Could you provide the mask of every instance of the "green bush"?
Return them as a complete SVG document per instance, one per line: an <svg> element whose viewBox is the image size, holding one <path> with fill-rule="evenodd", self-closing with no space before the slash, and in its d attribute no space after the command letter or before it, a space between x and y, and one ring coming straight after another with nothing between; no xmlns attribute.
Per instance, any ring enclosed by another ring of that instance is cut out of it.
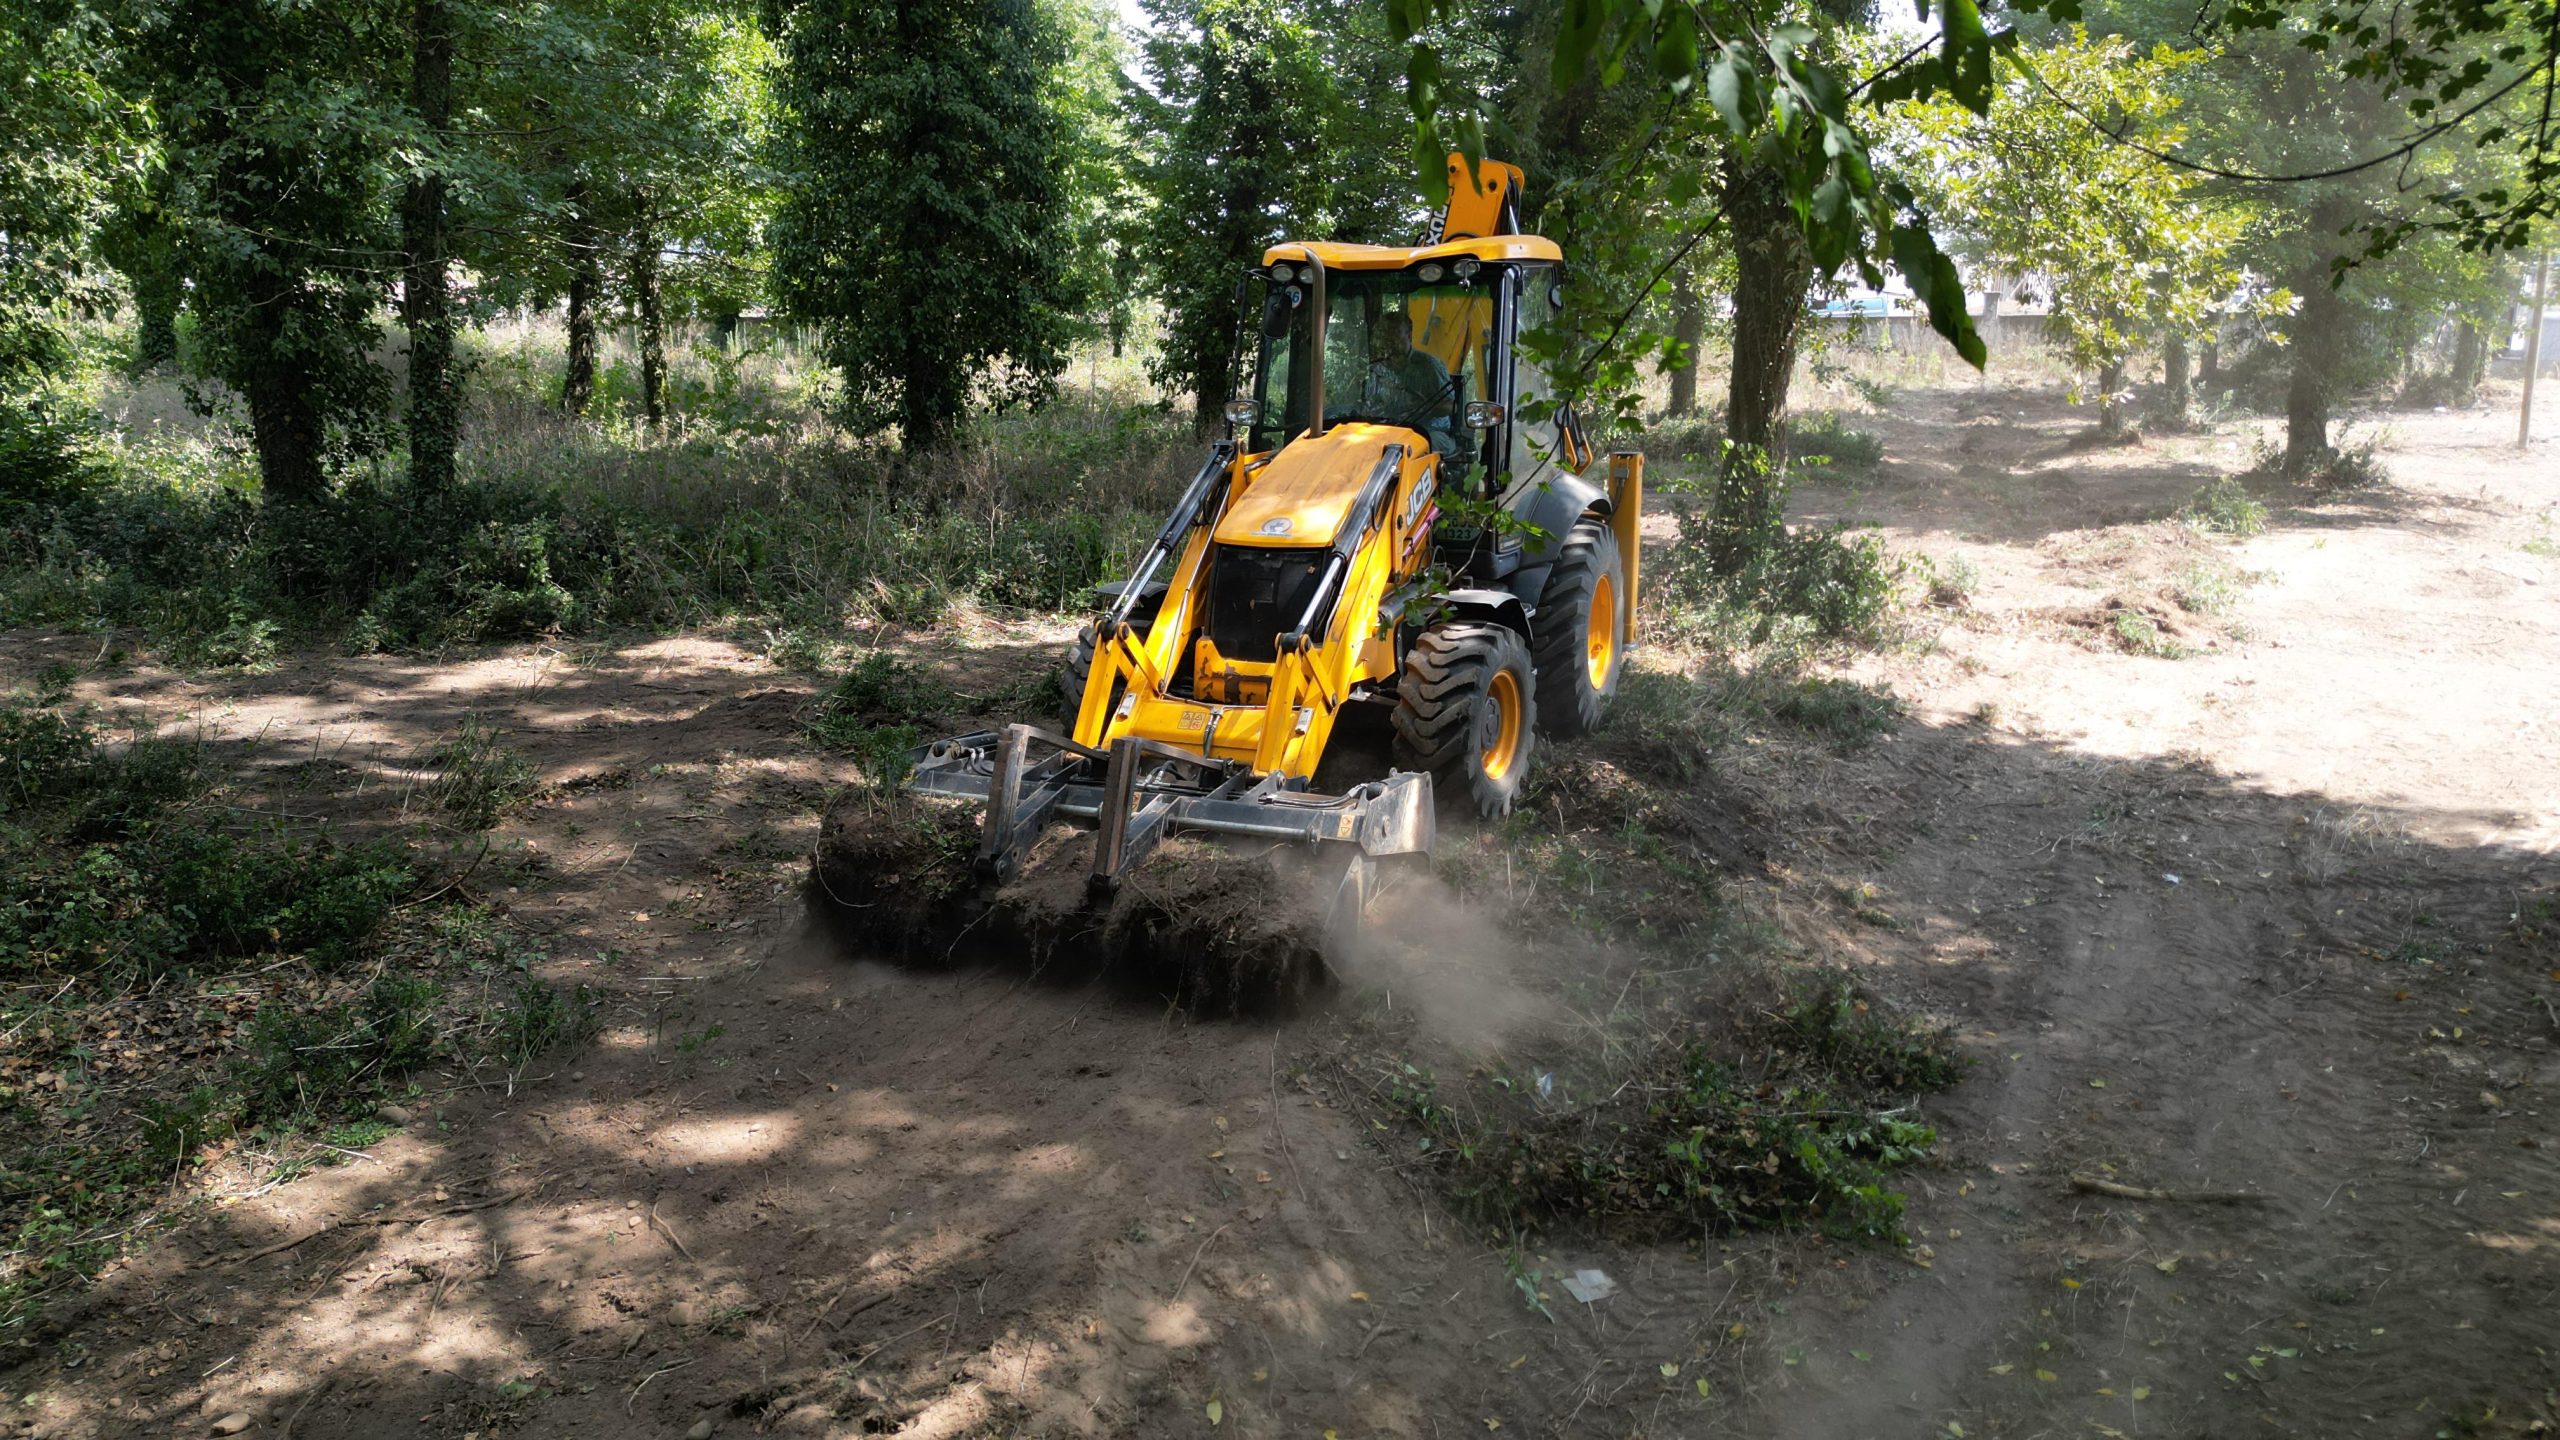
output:
<svg viewBox="0 0 2560 1440"><path fill-rule="evenodd" d="M1798 418L1790 426L1788 450L1793 463L1800 466L1825 467L1843 471L1863 471L1873 469L1883 459L1884 443L1875 433L1853 428L1837 411L1817 411Z"/></svg>
<svg viewBox="0 0 2560 1440"><path fill-rule="evenodd" d="M2253 536L2265 531L2268 513L2266 505L2250 493L2246 485L2237 477L2223 477L2198 490L2181 512L2181 517L2197 530L2236 538Z"/></svg>

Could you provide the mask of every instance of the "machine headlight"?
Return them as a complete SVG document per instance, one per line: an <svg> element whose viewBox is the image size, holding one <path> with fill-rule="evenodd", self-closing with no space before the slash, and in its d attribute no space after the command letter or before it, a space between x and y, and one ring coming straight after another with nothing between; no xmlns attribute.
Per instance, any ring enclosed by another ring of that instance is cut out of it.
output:
<svg viewBox="0 0 2560 1440"><path fill-rule="evenodd" d="M1256 424L1260 419L1262 407L1260 401L1250 398L1237 398L1226 402L1223 413L1226 421L1231 427L1246 428Z"/></svg>
<svg viewBox="0 0 2560 1440"><path fill-rule="evenodd" d="M1273 280L1284 285L1292 281L1295 277L1296 273L1293 267L1286 262L1273 265L1270 272Z"/></svg>
<svg viewBox="0 0 2560 1440"><path fill-rule="evenodd" d="M1418 279L1425 284L1437 283L1442 279L1445 272L1441 265L1435 262L1422 265L1417 272Z"/></svg>
<svg viewBox="0 0 2560 1440"><path fill-rule="evenodd" d="M1455 277L1462 281L1470 280L1481 270L1481 263L1473 257L1464 257L1455 261L1452 267Z"/></svg>

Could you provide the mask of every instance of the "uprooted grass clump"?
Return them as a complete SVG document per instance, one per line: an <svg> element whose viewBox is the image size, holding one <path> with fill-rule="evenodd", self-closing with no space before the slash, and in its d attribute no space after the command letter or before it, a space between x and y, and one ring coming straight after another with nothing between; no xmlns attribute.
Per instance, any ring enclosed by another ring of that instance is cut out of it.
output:
<svg viewBox="0 0 2560 1440"><path fill-rule="evenodd" d="M1293 1004L1319 982L1324 972L1320 894L1314 878L1278 852L1167 838L1112 892L1097 894L1088 887L1094 836L1060 824L1038 838L1016 876L1000 885L982 879L974 869L982 822L977 808L865 785L844 795L826 815L812 870L813 897L837 934L854 951L909 965L988 963L1022 967L1046 981L1076 983L1099 976L1128 992L1164 997L1202 1014L1228 1014Z"/></svg>
<svg viewBox="0 0 2560 1440"><path fill-rule="evenodd" d="M117 740L76 710L0 703L0 1029L10 1040L0 1051L0 1346L26 1335L33 1308L114 1256L149 1215L218 1160L255 1155L266 1179L328 1160L357 1142L349 1129L428 1066L507 1071L584 1030L594 1006L533 976L540 951L510 940L480 912L410 903L427 867L410 846L389 835L351 843L269 822L240 825L218 765L201 742L139 731Z"/></svg>
<svg viewBox="0 0 2560 1440"><path fill-rule="evenodd" d="M1450 1080L1409 1062L1380 1062L1356 1080L1418 1133L1418 1153L1462 1212L1505 1239L1569 1229L1643 1240L1679 1239L1749 1228L1809 1226L1843 1237L1899 1240L1904 1198L1887 1184L1892 1171L1927 1156L1936 1142L1935 1130L1907 1115L1911 1096L1951 1084L1960 1072L1945 1035L1895 1016L1844 979L1801 980L1759 999L1727 992L1603 1062L1567 1041Z"/></svg>

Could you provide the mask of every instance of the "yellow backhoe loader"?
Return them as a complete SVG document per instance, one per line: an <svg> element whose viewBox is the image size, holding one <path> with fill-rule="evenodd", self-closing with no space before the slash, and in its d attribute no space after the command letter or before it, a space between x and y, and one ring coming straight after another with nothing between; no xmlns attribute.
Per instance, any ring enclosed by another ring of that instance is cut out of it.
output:
<svg viewBox="0 0 2560 1440"><path fill-rule="evenodd" d="M939 741L916 752L912 787L986 802L976 866L983 880L1004 883L1053 820L1093 823L1092 886L1107 891L1170 832L1253 837L1333 848L1349 861L1337 906L1365 906L1376 861L1430 851L1437 807L1498 818L1519 795L1540 735L1576 736L1597 727L1607 711L1634 634L1642 455L1611 454L1602 485L1579 417L1553 400L1517 338L1568 302L1563 254L1551 240L1519 232L1520 169L1452 155L1448 210L1417 247L1291 241L1271 247L1239 287L1251 390L1224 407L1231 435L1216 444L1127 581L1106 587L1067 664L1067 732L1023 724ZM1347 708L1391 706L1393 770L1333 796L1307 788Z"/></svg>

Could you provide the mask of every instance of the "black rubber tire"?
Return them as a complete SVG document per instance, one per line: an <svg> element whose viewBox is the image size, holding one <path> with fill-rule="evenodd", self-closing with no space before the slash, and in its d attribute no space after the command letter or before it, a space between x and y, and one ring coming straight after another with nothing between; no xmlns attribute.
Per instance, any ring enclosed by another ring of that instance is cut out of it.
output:
<svg viewBox="0 0 2560 1440"><path fill-rule="evenodd" d="M1614 637L1606 672L1597 685L1590 678L1588 639L1593 607L1604 581L1614 609L1625 605L1625 576L1614 532L1598 517L1586 517L1572 527L1542 591L1533 624L1539 722L1544 734L1569 739L1592 733L1602 723L1625 666L1627 636L1621 631Z"/></svg>
<svg viewBox="0 0 2560 1440"><path fill-rule="evenodd" d="M1072 733L1092 666L1097 642L1096 627L1090 623L1081 627L1067 652L1059 678L1060 700L1062 715L1061 733Z"/></svg>
<svg viewBox="0 0 2560 1440"><path fill-rule="evenodd" d="M1393 757L1399 768L1431 774L1438 803L1445 809L1495 820L1508 813L1523 787L1535 753L1536 688L1528 643L1510 628L1487 622L1449 621L1426 630L1414 643L1402 668L1393 718ZM1497 771L1488 771L1485 758L1490 736L1499 732L1496 689L1505 675L1519 709L1510 755Z"/></svg>

